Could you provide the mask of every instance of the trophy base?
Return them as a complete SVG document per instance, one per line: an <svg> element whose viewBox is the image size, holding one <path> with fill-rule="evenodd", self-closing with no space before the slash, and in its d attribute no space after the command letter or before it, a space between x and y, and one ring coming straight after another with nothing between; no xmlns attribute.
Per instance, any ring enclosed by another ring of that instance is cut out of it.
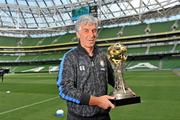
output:
<svg viewBox="0 0 180 120"><path fill-rule="evenodd" d="M141 96L131 96L131 97L119 99L117 99L109 100L116 106L120 106L124 105L133 104L140 103L141 102L140 97Z"/></svg>

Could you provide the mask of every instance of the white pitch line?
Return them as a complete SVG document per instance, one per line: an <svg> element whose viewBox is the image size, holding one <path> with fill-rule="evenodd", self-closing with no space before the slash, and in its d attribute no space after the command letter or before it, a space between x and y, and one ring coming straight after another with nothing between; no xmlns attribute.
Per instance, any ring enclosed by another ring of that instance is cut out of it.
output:
<svg viewBox="0 0 180 120"><path fill-rule="evenodd" d="M0 115L1 115L12 112L18 110L22 109L36 105L50 101L55 99L59 97L58 96L56 97L50 98L45 100L34 103L20 107L15 108L7 111L1 112Z"/></svg>

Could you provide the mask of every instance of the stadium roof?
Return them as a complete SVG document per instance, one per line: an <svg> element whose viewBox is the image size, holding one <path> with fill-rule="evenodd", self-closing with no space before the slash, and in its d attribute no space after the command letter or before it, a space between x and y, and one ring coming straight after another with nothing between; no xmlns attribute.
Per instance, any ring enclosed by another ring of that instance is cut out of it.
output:
<svg viewBox="0 0 180 120"><path fill-rule="evenodd" d="M100 25L105 26L115 24L119 24L124 22L135 21L144 21L145 19L149 19L162 17L166 17L180 15L180 0L0 0L0 27L1 35L9 33L14 35L19 34L25 34L29 35L36 34L41 34L54 33L65 32L71 30L73 30L73 26L74 22L72 20L72 10L82 7L87 6L97 6L97 15L102 24Z"/></svg>

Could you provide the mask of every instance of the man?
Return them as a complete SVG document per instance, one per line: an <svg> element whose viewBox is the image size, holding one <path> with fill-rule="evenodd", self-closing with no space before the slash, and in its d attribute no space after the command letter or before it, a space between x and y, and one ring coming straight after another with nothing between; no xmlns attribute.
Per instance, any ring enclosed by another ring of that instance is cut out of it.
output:
<svg viewBox="0 0 180 120"><path fill-rule="evenodd" d="M63 99L67 100L68 111L67 116L67 120L110 120L109 113L110 109L116 107L108 100L115 98L107 95L108 83L114 86L113 74L111 66L105 55L103 54L95 44L97 36L97 31L98 23L97 19L91 16L84 15L80 17L75 26L77 38L79 39L79 44L76 48L72 49L65 54L61 62L59 71L57 84L59 89L59 94Z"/></svg>
<svg viewBox="0 0 180 120"><path fill-rule="evenodd" d="M2 84L3 82L4 74L4 70L0 68L0 75L2 79Z"/></svg>

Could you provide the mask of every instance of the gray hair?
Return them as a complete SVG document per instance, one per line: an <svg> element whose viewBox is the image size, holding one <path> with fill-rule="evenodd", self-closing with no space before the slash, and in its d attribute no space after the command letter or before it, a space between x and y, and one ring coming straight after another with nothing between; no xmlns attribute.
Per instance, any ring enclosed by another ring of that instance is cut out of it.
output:
<svg viewBox="0 0 180 120"><path fill-rule="evenodd" d="M78 32L81 24L88 24L89 23L96 24L96 29L98 26L98 19L90 15L84 15L80 16L80 17L77 21L75 25L75 29L77 33Z"/></svg>

